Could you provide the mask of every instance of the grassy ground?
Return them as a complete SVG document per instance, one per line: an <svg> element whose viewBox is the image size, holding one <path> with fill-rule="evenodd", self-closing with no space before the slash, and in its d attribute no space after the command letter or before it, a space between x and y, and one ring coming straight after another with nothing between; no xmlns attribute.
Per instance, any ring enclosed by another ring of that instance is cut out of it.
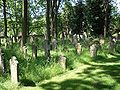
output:
<svg viewBox="0 0 120 90"><path fill-rule="evenodd" d="M119 74L120 67L120 63L107 63L106 61L106 64L102 63L95 63L94 61L94 64L88 63L82 64L77 68L73 70L66 72L65 74L59 75L48 80L46 80L42 82L40 82L37 86L36 88L32 87L31 86L31 90L119 90L120 88L120 72ZM19 90L25 90L30 89L30 86L29 88L25 87L24 87Z"/></svg>
<svg viewBox="0 0 120 90"><path fill-rule="evenodd" d="M92 90L119 90L120 88L120 81L119 83L120 75L119 71L120 67L120 54L116 53L112 54L109 54L107 48L107 44L106 44L99 50L98 55L97 57L91 58L90 55L88 47L87 47L83 45L83 49L81 55L76 54L74 46L69 42L67 42L64 47L67 47L67 49L63 51L63 47L61 45L59 46L57 51L51 51L51 62L46 62L44 55L43 47L39 46L38 51L38 58L34 60L31 57L31 45L28 45L28 53L26 57L24 59L23 55L24 54L20 52L19 47L19 46L15 44L13 48L4 49L6 65L7 67L7 74L3 77L2 75L0 78L0 90L85 90L83 89ZM17 59L19 62L19 73L20 83L21 83L17 88L17 85L13 85L10 81L9 64L9 60L13 55L17 57ZM59 58L58 58L61 52L64 53L64 54L67 59L67 67L66 71L63 70L58 63L57 64Z"/></svg>

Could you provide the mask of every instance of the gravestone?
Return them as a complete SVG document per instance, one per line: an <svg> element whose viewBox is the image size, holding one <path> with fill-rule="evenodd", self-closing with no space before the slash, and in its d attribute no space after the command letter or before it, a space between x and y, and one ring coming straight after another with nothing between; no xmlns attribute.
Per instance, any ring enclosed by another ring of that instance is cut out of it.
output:
<svg viewBox="0 0 120 90"><path fill-rule="evenodd" d="M10 60L10 66L11 78L11 82L14 83L18 83L18 69L17 71L18 67L17 69L18 65L17 67L18 62L16 57L14 55Z"/></svg>
<svg viewBox="0 0 120 90"><path fill-rule="evenodd" d="M32 58L35 59L37 58L37 46L33 44L32 47Z"/></svg>
<svg viewBox="0 0 120 90"><path fill-rule="evenodd" d="M93 57L97 56L97 50L98 52L97 43L96 45L95 43L90 46L90 51L91 57Z"/></svg>
<svg viewBox="0 0 120 90"><path fill-rule="evenodd" d="M22 38L18 36L17 37L17 41L19 44L20 46Z"/></svg>
<svg viewBox="0 0 120 90"><path fill-rule="evenodd" d="M83 33L85 40L88 38L87 32L83 32Z"/></svg>
<svg viewBox="0 0 120 90"><path fill-rule="evenodd" d="M30 43L33 43L34 39L34 36L30 36Z"/></svg>
<svg viewBox="0 0 120 90"><path fill-rule="evenodd" d="M77 43L76 46L76 51L79 56L81 52L81 47L80 43Z"/></svg>
<svg viewBox="0 0 120 90"><path fill-rule="evenodd" d="M73 41L72 39L73 45L76 45L78 41L77 42L77 38L76 34L74 35L73 36Z"/></svg>
<svg viewBox="0 0 120 90"><path fill-rule="evenodd" d="M4 65L3 56L2 49L0 49L0 74L3 74L4 72Z"/></svg>
<svg viewBox="0 0 120 90"><path fill-rule="evenodd" d="M23 48L24 59L26 57L27 53L27 47L25 46L23 46L22 50Z"/></svg>
<svg viewBox="0 0 120 90"><path fill-rule="evenodd" d="M109 38L109 44L108 42L109 47L108 45L109 52L113 53L114 51L115 53L115 43L112 37Z"/></svg>
<svg viewBox="0 0 120 90"><path fill-rule="evenodd" d="M5 45L4 43L6 49L8 45L7 38L3 39L5 40Z"/></svg>
<svg viewBox="0 0 120 90"><path fill-rule="evenodd" d="M55 49L57 49L57 43L56 39L53 39L52 42L52 47L53 51Z"/></svg>
<svg viewBox="0 0 120 90"><path fill-rule="evenodd" d="M13 43L17 42L15 40L15 36L12 37Z"/></svg>
<svg viewBox="0 0 120 90"><path fill-rule="evenodd" d="M62 53L59 58L59 63L61 67L65 70L66 68L66 58Z"/></svg>
<svg viewBox="0 0 120 90"><path fill-rule="evenodd" d="M77 41L79 42L80 40L80 35L78 33L76 36Z"/></svg>
<svg viewBox="0 0 120 90"><path fill-rule="evenodd" d="M103 45L105 42L105 40L101 38L100 41L100 45Z"/></svg>

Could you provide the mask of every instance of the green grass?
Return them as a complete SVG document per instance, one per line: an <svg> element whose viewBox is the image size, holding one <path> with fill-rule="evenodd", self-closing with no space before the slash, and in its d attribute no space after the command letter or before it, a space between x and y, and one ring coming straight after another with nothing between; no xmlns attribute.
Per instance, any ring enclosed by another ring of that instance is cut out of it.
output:
<svg viewBox="0 0 120 90"><path fill-rule="evenodd" d="M0 88L2 88L2 90L18 90L16 89L25 90L73 90L85 90L83 89L92 90L118 90L120 89L120 85L119 78L120 80L119 74L120 60L120 56L118 53L110 54L109 53L107 49L107 44L106 44L99 50L98 55L97 57L91 58L90 55L89 50L86 45L83 49L81 55L77 55L74 46L68 41L66 41L66 43L64 47L67 47L67 51L63 50L63 45L59 44L59 46L57 50L51 51L51 61L49 62L45 59L44 54L44 52L42 46L42 42L36 44L40 47L38 47L38 58L34 60L32 59L31 54L31 44L27 44L28 46L28 53L26 57L24 58L19 48L20 48L18 44L14 44L14 48L10 48L4 49L5 61L7 67L6 70L6 74L3 78L3 76L0 77ZM9 60L13 55L17 57L17 59L19 62L19 70L20 86L15 85L11 84L10 79ZM59 56L61 53L65 53L64 54L67 59L67 67L66 71L63 70L58 63ZM29 87L33 85L32 84L38 85L34 87ZM30 86L27 88L28 87L23 87L23 85ZM84 46L84 45L85 44L81 45Z"/></svg>

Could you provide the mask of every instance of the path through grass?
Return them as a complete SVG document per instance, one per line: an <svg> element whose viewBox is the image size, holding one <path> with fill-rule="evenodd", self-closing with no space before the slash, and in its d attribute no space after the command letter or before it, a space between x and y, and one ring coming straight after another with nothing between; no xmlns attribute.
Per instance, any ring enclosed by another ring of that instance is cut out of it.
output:
<svg viewBox="0 0 120 90"><path fill-rule="evenodd" d="M120 63L105 63L107 64L103 63L104 64L100 63L84 63L86 64L81 64L80 67L74 70L68 71L67 73L59 75L50 79L51 80L46 80L42 82L39 83L37 87L32 87L26 88L26 87L19 89L22 90L120 90Z"/></svg>

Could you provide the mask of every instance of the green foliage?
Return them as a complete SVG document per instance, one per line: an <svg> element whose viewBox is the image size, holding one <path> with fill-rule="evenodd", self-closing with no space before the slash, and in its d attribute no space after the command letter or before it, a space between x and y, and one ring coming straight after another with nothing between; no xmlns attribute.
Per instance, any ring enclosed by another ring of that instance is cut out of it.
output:
<svg viewBox="0 0 120 90"><path fill-rule="evenodd" d="M60 16L62 18L60 18L62 22L61 21L62 26L61 24L62 28L62 30L65 31L71 27L71 24L73 27L73 21L72 23L73 19L72 21L73 17L72 18L73 14L73 7L71 3L72 2L66 1L65 0L65 5L63 11Z"/></svg>
<svg viewBox="0 0 120 90"><path fill-rule="evenodd" d="M91 29L92 34L95 35L103 35L104 33L105 18L105 6L103 2L103 0L86 0L87 9L86 16L90 26L89 26ZM107 33L108 31L111 17L111 4L109 3L111 3L109 0L108 5L107 20Z"/></svg>

